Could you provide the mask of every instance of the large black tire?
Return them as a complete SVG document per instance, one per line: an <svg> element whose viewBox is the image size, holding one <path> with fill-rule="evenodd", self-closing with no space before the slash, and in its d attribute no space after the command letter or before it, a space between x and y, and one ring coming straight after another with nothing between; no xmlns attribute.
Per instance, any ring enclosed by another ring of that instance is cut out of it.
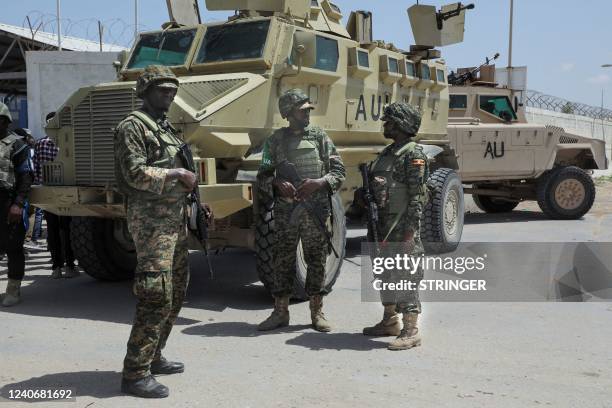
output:
<svg viewBox="0 0 612 408"><path fill-rule="evenodd" d="M590 175L580 168L573 166L565 166L556 168L542 176L538 182L537 189L537 198L539 206L546 215L553 219L579 219L589 211L594 203L596 191L594 183Z"/></svg>
<svg viewBox="0 0 612 408"><path fill-rule="evenodd" d="M501 213L510 212L515 209L518 205L520 201L513 201L507 200L500 198L491 196L479 195L474 194L472 197L474 201L478 208L484 212L489 213Z"/></svg>
<svg viewBox="0 0 612 408"><path fill-rule="evenodd" d="M421 222L421 238L427 254L440 254L454 251L460 242L464 221L464 199L462 183L459 176L454 170L447 168L440 168L433 172L427 182L430 192L430 200L425 208Z"/></svg>
<svg viewBox="0 0 612 408"><path fill-rule="evenodd" d="M136 254L124 220L115 220L90 217L73 217L71 223L71 240L72 248L79 265L89 275L98 280L113 281L132 279L136 265Z"/></svg>
<svg viewBox="0 0 612 408"><path fill-rule="evenodd" d="M274 252L276 239L274 224L273 203L259 201L257 215L255 233L256 264L259 277L268 291L272 289L274 261L276 257ZM340 196L337 194L332 197L332 242L339 256L337 259L331 250L326 261L326 275L324 287L330 293L339 275L345 253L346 237L346 219L344 215L344 210ZM292 297L301 300L308 299L305 290L305 282L307 269L303 254L301 243L297 247L295 286ZM320 243L325 246L325 241Z"/></svg>

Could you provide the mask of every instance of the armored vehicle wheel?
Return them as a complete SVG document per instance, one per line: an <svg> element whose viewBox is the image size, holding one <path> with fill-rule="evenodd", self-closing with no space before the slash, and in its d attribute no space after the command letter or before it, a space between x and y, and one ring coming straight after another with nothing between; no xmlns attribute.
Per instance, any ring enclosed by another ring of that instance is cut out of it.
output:
<svg viewBox="0 0 612 408"><path fill-rule="evenodd" d="M474 195L472 196L475 203L479 209L487 213L500 213L509 212L515 209L518 205L520 201L511 201L492 196Z"/></svg>
<svg viewBox="0 0 612 408"><path fill-rule="evenodd" d="M275 244L273 206L271 202L265 203L260 200L259 205L255 236L256 263L259 276L266 289L271 290L272 282L273 261L275 257L274 250ZM345 253L346 235L346 222L341 197L337 194L332 197L332 242L339 255L337 259L331 250L327 257L326 264L326 276L324 286L328 292L330 292L340 273L343 258ZM302 300L307 299L305 288L306 273L307 269L301 244L297 247L296 276L293 298ZM323 241L320 245L326 245Z"/></svg>
<svg viewBox="0 0 612 408"><path fill-rule="evenodd" d="M77 260L86 273L96 279L114 281L132 278L136 265L136 255L133 243L127 230L127 226L124 220L101 219L92 217L73 217L71 223L71 240L74 253Z"/></svg>
<svg viewBox="0 0 612 408"><path fill-rule="evenodd" d="M537 198L539 206L545 214L554 219L576 219L580 218L590 210L593 204L595 197L595 185L590 175L580 168L572 166L560 167L552 170L540 178L537 187Z"/></svg>
<svg viewBox="0 0 612 408"><path fill-rule="evenodd" d="M430 190L430 200L425 208L421 222L421 238L427 254L437 254L453 251L458 246L462 233L464 218L464 204L463 187L459 176L454 170L447 168L439 168L432 173L428 181L428 186Z"/></svg>

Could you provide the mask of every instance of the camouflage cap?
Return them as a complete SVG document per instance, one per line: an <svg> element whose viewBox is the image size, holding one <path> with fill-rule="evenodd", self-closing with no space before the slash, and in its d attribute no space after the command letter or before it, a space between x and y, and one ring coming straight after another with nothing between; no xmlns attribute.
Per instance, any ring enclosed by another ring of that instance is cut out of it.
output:
<svg viewBox="0 0 612 408"><path fill-rule="evenodd" d="M9 123L12 123L12 119L9 108L3 103L0 103L0 117L6 117L9 121Z"/></svg>
<svg viewBox="0 0 612 408"><path fill-rule="evenodd" d="M148 65L137 79L136 92L138 97L142 97L146 91L152 84L160 87L172 88L177 89L179 85L178 79L170 69L164 66L158 65Z"/></svg>
<svg viewBox="0 0 612 408"><path fill-rule="evenodd" d="M292 109L296 107L300 109L314 109L315 107L310 103L309 98L301 89L292 89L285 92L279 99L279 109L282 117L286 119L292 110Z"/></svg>
<svg viewBox="0 0 612 408"><path fill-rule="evenodd" d="M394 121L400 128L404 132L411 135L417 135L421 122L421 114L418 108L406 103L396 102L389 105L385 108L383 116L380 120L385 121Z"/></svg>

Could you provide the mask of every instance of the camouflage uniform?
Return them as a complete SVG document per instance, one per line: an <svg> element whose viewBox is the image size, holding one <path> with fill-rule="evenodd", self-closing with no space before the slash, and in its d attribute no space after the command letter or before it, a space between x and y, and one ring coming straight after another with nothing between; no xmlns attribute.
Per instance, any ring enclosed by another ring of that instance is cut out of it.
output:
<svg viewBox="0 0 612 408"><path fill-rule="evenodd" d="M379 256L386 258L395 258L397 254L417 257L423 255L424 251L420 236L420 220L428 198L426 182L429 176L428 160L421 146L409 140L416 135L420 126L421 119L419 111L410 105L403 103L394 103L386 107L382 120L393 124L394 143L386 147L370 166L371 179L370 184L379 210L378 237L381 252ZM381 291L381 300L384 306L383 320L373 326L364 328L363 334L377 336L394 335L398 337L387 346L391 350L404 350L420 345L422 340L418 334L417 322L421 307L419 299L418 289L401 291ZM386 271L381 279L385 282L413 281L417 286L423 277L423 270L421 266L417 271L408 271L403 269ZM398 312L403 314L401 321Z"/></svg>
<svg viewBox="0 0 612 408"><path fill-rule="evenodd" d="M262 163L258 175L260 189L270 198L275 195L272 184L276 166L285 160L294 164L300 177L314 179L324 177L327 182L327 187L315 192L309 199L320 212L324 220L328 219L331 213L330 202L330 195L338 191L345 177L345 169L341 159L332 141L323 130L315 126L308 126L302 134L295 134L288 128L279 129L265 141ZM309 296L324 294L325 266L328 249L323 243L325 238L313 217L305 211L293 212L300 203L276 195L274 211L277 234L276 262L274 272L272 293L276 296L290 295L293 291L296 266L296 252L298 240L301 239L307 268L306 291Z"/></svg>
<svg viewBox="0 0 612 408"><path fill-rule="evenodd" d="M189 279L187 235L185 212L187 201L187 190L178 180L166 181L166 175L170 169L184 167L177 157L178 148L183 142L165 117L156 121L142 111L134 111L118 125L115 136L115 172L118 186L126 198L128 227L135 244L138 262L135 274L133 290L138 299L133 326L128 343L124 363L123 378L133 380L149 376L151 362L159 359L184 300ZM156 79L157 71L148 68L139 80L137 91L142 94L144 88Z"/></svg>
<svg viewBox="0 0 612 408"><path fill-rule="evenodd" d="M376 199L379 206L379 222L377 226L380 244L382 257L394 257L399 252L417 257L423 255L424 251L420 236L420 222L427 195L426 182L429 173L426 156L423 152L423 148L414 142L408 142L401 145L394 143L386 147L380 154L376 161L371 164L372 184L375 189L379 190ZM417 290L401 292L392 291L380 293L384 305L395 304L398 313L407 313L411 312L420 313L421 307ZM412 275L403 271L390 271L388 276L382 277L391 281L406 279L418 282L423 278L423 271L420 267L417 272ZM387 183L376 183L384 177Z"/></svg>

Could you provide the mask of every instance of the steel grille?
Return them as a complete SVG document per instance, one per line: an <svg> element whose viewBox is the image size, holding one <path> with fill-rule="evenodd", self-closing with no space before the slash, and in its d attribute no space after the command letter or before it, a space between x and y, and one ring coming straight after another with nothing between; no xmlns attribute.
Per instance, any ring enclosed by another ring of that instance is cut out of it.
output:
<svg viewBox="0 0 612 408"><path fill-rule="evenodd" d="M178 96L196 110L201 110L213 102L239 87L247 83L249 79L243 78L235 78L237 79L218 80L183 83L179 86Z"/></svg>
<svg viewBox="0 0 612 408"><path fill-rule="evenodd" d="M141 104L132 89L95 90L74 109L73 122L75 150L76 185L93 185L102 186L115 181L114 172L114 150L113 143L114 129L123 118Z"/></svg>

